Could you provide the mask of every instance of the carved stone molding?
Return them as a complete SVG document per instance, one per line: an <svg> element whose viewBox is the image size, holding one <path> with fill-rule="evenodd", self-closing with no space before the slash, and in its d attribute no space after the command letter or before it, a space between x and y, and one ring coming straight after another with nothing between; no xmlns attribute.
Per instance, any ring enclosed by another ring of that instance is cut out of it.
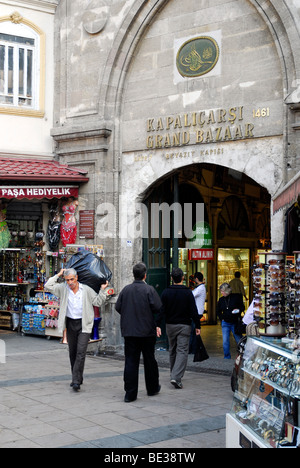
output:
<svg viewBox="0 0 300 468"><path fill-rule="evenodd" d="M90 153L101 151L107 153L109 144L108 140L112 132L112 124L109 122L103 122L103 124L96 127L88 126L85 128L72 128L62 127L51 129L51 135L56 143L56 155L61 156L72 154L79 154L83 152Z"/></svg>
<svg viewBox="0 0 300 468"><path fill-rule="evenodd" d="M17 12L16 11L10 15L10 19L12 23L17 24L19 24L23 22L23 16Z"/></svg>
<svg viewBox="0 0 300 468"><path fill-rule="evenodd" d="M88 6L83 15L82 19L84 28L87 33L92 35L100 33L105 27L107 23L109 11L109 8L105 0L91 0Z"/></svg>

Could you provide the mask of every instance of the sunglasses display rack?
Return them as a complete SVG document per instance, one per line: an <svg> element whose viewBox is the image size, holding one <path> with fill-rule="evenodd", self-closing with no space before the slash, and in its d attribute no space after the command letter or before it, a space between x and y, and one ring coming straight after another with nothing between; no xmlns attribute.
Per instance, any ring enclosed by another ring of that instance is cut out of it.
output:
<svg viewBox="0 0 300 468"><path fill-rule="evenodd" d="M286 253L269 252L264 254L264 263L257 262L253 267L254 306L254 315L259 327L260 334L264 336L277 337L284 337L287 333L286 291Z"/></svg>
<svg viewBox="0 0 300 468"><path fill-rule="evenodd" d="M294 252L295 257L294 260L294 265L291 265L287 273L287 284L286 301L286 305L288 316L288 338L295 340L295 348L300 349L300 252Z"/></svg>

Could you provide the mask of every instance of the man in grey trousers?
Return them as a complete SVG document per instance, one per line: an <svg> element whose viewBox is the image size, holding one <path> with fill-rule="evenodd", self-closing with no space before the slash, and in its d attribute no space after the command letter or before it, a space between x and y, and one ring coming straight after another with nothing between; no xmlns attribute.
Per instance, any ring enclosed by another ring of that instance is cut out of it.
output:
<svg viewBox="0 0 300 468"><path fill-rule="evenodd" d="M83 381L83 374L87 348L94 323L94 310L93 306L101 307L109 297L104 290L108 287L108 283L102 285L98 295L94 290L89 287L78 282L77 272L73 269L62 269L59 274L49 279L45 285L45 289L60 298L60 308L58 325L58 329L61 335L67 327L67 336L69 348L69 353L72 372L72 379L71 386L75 392L80 391L80 386ZM58 283L59 278L63 276L66 281L63 283Z"/></svg>
<svg viewBox="0 0 300 468"><path fill-rule="evenodd" d="M187 364L192 320L194 321L197 335L200 335L200 318L192 291L183 285L184 275L182 269L176 268L172 272L173 285L163 291L161 299L163 304L161 312L161 316L165 316L167 334L169 342L170 363L171 375L171 384L177 389L182 389L182 380Z"/></svg>

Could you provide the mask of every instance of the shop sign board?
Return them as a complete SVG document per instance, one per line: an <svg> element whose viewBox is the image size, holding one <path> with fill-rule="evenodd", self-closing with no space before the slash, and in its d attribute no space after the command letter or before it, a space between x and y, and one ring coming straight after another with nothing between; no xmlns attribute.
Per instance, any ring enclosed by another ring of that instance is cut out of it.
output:
<svg viewBox="0 0 300 468"><path fill-rule="evenodd" d="M196 223L196 224L193 229L193 233L191 237L188 241L187 244L187 248L192 249L212 249L213 245L213 240L212 231L210 225L206 222L201 221L201 222Z"/></svg>
<svg viewBox="0 0 300 468"><path fill-rule="evenodd" d="M214 260L214 249L192 249L190 250L189 251L189 259L190 261L195 260Z"/></svg>
<svg viewBox="0 0 300 468"><path fill-rule="evenodd" d="M81 210L79 213L79 237L82 239L94 239L94 232L95 232L94 228L95 222L95 210Z"/></svg>
<svg viewBox="0 0 300 468"><path fill-rule="evenodd" d="M47 198L51 199L54 198L67 198L71 197L78 198L78 187L0 187L0 198L11 199L24 199L22 198L31 199L40 199Z"/></svg>

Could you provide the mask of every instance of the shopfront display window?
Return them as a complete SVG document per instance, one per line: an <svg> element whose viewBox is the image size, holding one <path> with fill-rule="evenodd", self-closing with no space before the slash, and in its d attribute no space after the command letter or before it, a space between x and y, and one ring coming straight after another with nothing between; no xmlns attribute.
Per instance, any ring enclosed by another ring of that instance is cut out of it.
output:
<svg viewBox="0 0 300 468"><path fill-rule="evenodd" d="M192 290L197 286L194 280L194 276L196 272L201 272L203 275L205 281L207 281L208 275L208 261L202 260L197 260L191 259L190 250L185 248L181 248L183 249L179 249L179 268L181 268L184 274L184 284ZM209 300L208 297L205 306L205 311L204 316L202 321L204 322L208 321L209 315L208 316L209 308Z"/></svg>
<svg viewBox="0 0 300 468"><path fill-rule="evenodd" d="M201 272L206 280L207 277L208 265L207 261L201 260L190 260L189 255L189 249L182 248L184 249L179 249L179 268L181 268L184 274L185 278L184 284L191 288L189 289L194 289L194 285L192 280L193 276L196 272Z"/></svg>
<svg viewBox="0 0 300 468"><path fill-rule="evenodd" d="M189 270L188 259L188 249L181 248L183 249L179 249L179 261L178 265L180 269L181 268L184 274L185 279L184 284L187 285L188 285Z"/></svg>
<svg viewBox="0 0 300 468"><path fill-rule="evenodd" d="M240 273L240 279L244 285L245 293L247 301L244 296L244 301L246 309L249 305L250 279L250 249L226 248L218 248L218 268L217 277L218 287L225 282L230 283L235 277L235 273L238 272Z"/></svg>

